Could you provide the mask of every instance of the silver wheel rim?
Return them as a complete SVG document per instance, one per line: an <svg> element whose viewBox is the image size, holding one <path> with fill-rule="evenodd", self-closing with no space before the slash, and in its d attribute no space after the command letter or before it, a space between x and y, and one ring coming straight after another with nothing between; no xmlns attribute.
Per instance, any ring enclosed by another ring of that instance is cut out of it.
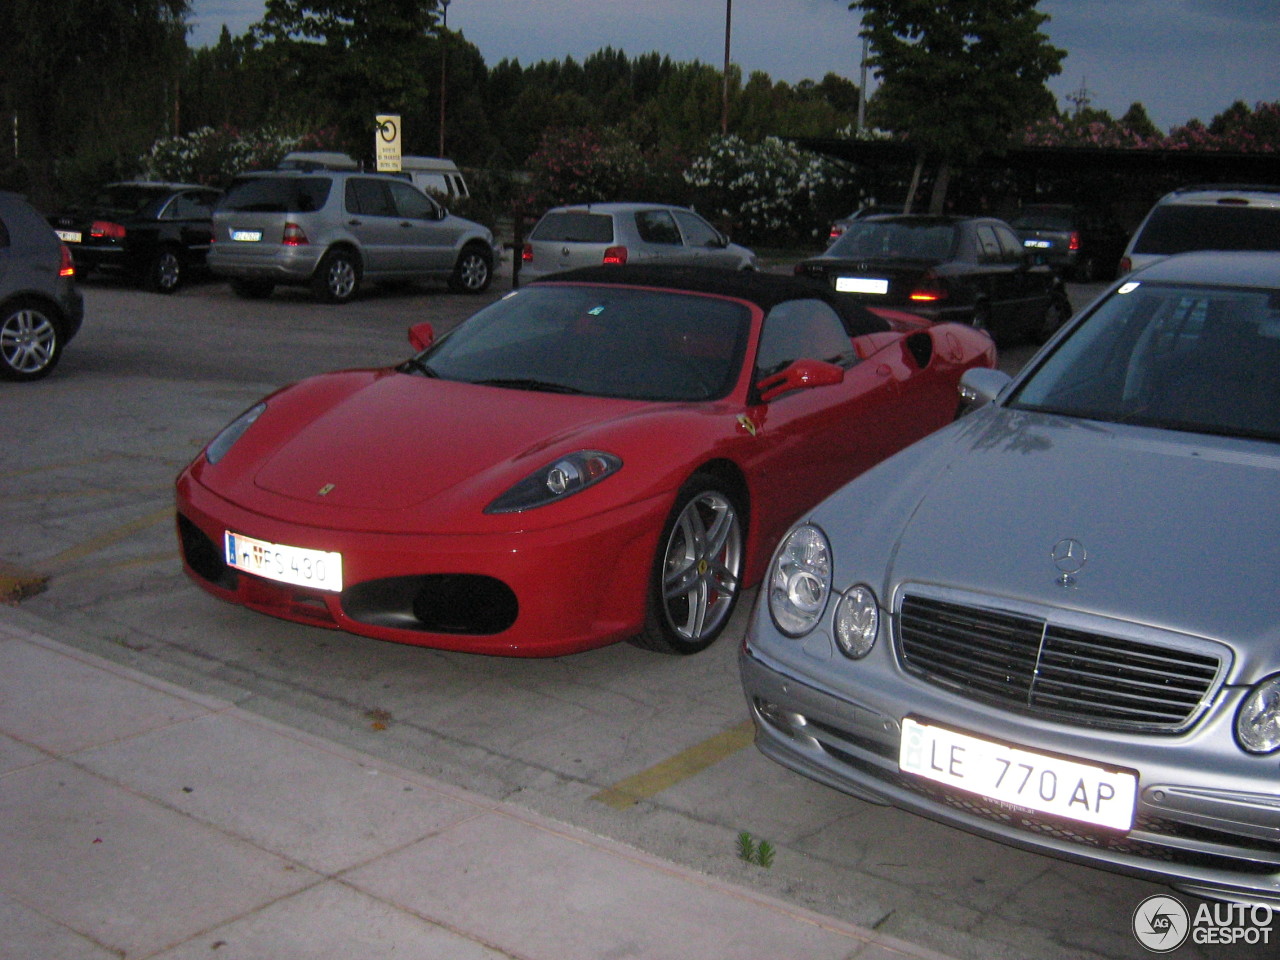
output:
<svg viewBox="0 0 1280 960"><path fill-rule="evenodd" d="M170 251L161 255L157 264L157 283L160 289L168 291L176 288L180 279L180 264L177 256Z"/></svg>
<svg viewBox="0 0 1280 960"><path fill-rule="evenodd" d="M25 307L9 315L0 329L0 354L13 370L26 374L38 373L52 362L57 344L57 332L51 321L38 310Z"/></svg>
<svg viewBox="0 0 1280 960"><path fill-rule="evenodd" d="M488 276L488 266L483 257L476 254L464 256L460 266L459 274L462 284L466 289L475 290L483 286Z"/></svg>
<svg viewBox="0 0 1280 960"><path fill-rule="evenodd" d="M338 299L347 299L354 293L356 282L356 273L353 263L344 257L338 257L330 264L327 276L328 282L328 288L332 296Z"/></svg>
<svg viewBox="0 0 1280 960"><path fill-rule="evenodd" d="M683 640L697 642L711 636L722 627L730 612L739 587L742 552L740 527L735 509L726 496L714 491L706 491L690 501L681 512L668 539L663 567L662 590L663 610L669 626Z"/></svg>

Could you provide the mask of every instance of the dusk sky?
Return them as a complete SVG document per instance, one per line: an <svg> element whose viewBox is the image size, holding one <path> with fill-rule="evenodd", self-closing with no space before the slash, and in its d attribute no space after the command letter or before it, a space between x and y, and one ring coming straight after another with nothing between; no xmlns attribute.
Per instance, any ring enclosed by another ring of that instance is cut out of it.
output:
<svg viewBox="0 0 1280 960"><path fill-rule="evenodd" d="M1062 108L1071 105L1067 97L1086 90L1092 106L1120 117L1134 101L1141 102L1156 125L1166 131L1195 117L1206 123L1238 99L1249 105L1280 100L1280 0L1042 0L1038 9L1052 17L1044 28L1052 44L1068 51L1061 74L1049 82ZM580 61L608 45L633 57L654 51L678 61L700 61L720 68L723 62L726 4L720 0L646 0L639 4L612 4L591 0L452 0L448 9L449 26L477 47L489 67L511 58L524 65L571 56ZM858 83L861 48L858 19L845 0L735 0L732 5L731 59L746 75L759 69L776 81L819 80L830 71ZM197 46L215 44L224 24L237 36L262 17L264 0L193 0L191 44Z"/></svg>

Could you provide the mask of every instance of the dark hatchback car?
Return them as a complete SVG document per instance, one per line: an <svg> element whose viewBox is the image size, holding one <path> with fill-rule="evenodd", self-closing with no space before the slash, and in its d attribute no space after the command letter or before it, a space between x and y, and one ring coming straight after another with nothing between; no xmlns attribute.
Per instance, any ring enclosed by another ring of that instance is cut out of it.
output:
<svg viewBox="0 0 1280 960"><path fill-rule="evenodd" d="M122 271L156 292L171 293L178 289L191 272L204 267L212 236L212 210L221 192L198 185L138 181L114 183L103 187L91 203L54 215L49 220L58 236L69 246L82 276L95 269Z"/></svg>
<svg viewBox="0 0 1280 960"><path fill-rule="evenodd" d="M818 279L867 306L904 309L936 321L959 321L987 330L998 340L1046 339L1071 315L1063 284L1053 269L1030 256L1007 223L993 218L919 215L873 216L852 222L843 235L822 255L797 263L794 273Z"/></svg>
<svg viewBox="0 0 1280 960"><path fill-rule="evenodd" d="M40 379L53 371L65 346L79 330L83 316L83 299L74 282L75 266L66 245L60 243L41 215L17 194L0 191L0 379L27 381Z"/></svg>
<svg viewBox="0 0 1280 960"><path fill-rule="evenodd" d="M1064 204L1028 204L1021 208L1010 224L1029 253L1058 270L1065 278L1084 283L1090 283L1114 279L1129 235L1119 223L1104 213Z"/></svg>

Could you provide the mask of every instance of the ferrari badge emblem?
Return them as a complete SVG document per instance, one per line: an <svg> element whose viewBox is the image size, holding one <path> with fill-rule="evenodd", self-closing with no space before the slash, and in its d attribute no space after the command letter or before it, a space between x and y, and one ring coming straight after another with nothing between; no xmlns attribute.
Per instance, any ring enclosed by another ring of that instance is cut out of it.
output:
<svg viewBox="0 0 1280 960"><path fill-rule="evenodd" d="M335 484L331 483L327 483L318 490L317 495L321 497L327 496L335 487Z"/></svg>
<svg viewBox="0 0 1280 960"><path fill-rule="evenodd" d="M753 437L757 436L758 429L756 424L745 414L739 414L737 418L738 424L748 433Z"/></svg>

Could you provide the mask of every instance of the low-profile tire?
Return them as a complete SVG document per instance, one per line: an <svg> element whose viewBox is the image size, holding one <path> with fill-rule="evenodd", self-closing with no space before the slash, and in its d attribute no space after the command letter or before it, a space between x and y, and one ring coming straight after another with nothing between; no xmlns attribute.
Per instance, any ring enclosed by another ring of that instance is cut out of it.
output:
<svg viewBox="0 0 1280 960"><path fill-rule="evenodd" d="M55 367L60 357L64 341L60 317L54 308L30 299L19 299L6 304L0 310L0 378L8 380L31 381L47 376Z"/></svg>
<svg viewBox="0 0 1280 960"><path fill-rule="evenodd" d="M185 264L181 251L173 247L162 247L149 264L146 279L146 285L151 291L170 295L181 286L185 278Z"/></svg>
<svg viewBox="0 0 1280 960"><path fill-rule="evenodd" d="M491 253L479 246L472 245L464 248L459 256L449 281L449 288L457 293L479 294L486 290L491 285L493 274L493 261Z"/></svg>
<svg viewBox="0 0 1280 960"><path fill-rule="evenodd" d="M241 298L254 300L263 299L271 295L275 285L268 281L238 279L234 279L230 281L231 290Z"/></svg>
<svg viewBox="0 0 1280 960"><path fill-rule="evenodd" d="M740 594L744 559L744 535L742 517L736 498L714 477L698 473L682 487L662 532L652 570L644 631L631 640L635 645L660 652L687 655L704 650L720 635L732 615Z"/></svg>
<svg viewBox="0 0 1280 960"><path fill-rule="evenodd" d="M361 276L360 264L356 255L351 251L344 249L334 249L325 254L321 260L312 278L312 289L317 298L329 303L339 304L346 303L354 299L359 291Z"/></svg>
<svg viewBox="0 0 1280 960"><path fill-rule="evenodd" d="M1038 344L1044 344L1070 317L1072 312L1070 304L1065 295L1057 293L1051 299L1045 310L1044 314L1032 332L1032 340Z"/></svg>

